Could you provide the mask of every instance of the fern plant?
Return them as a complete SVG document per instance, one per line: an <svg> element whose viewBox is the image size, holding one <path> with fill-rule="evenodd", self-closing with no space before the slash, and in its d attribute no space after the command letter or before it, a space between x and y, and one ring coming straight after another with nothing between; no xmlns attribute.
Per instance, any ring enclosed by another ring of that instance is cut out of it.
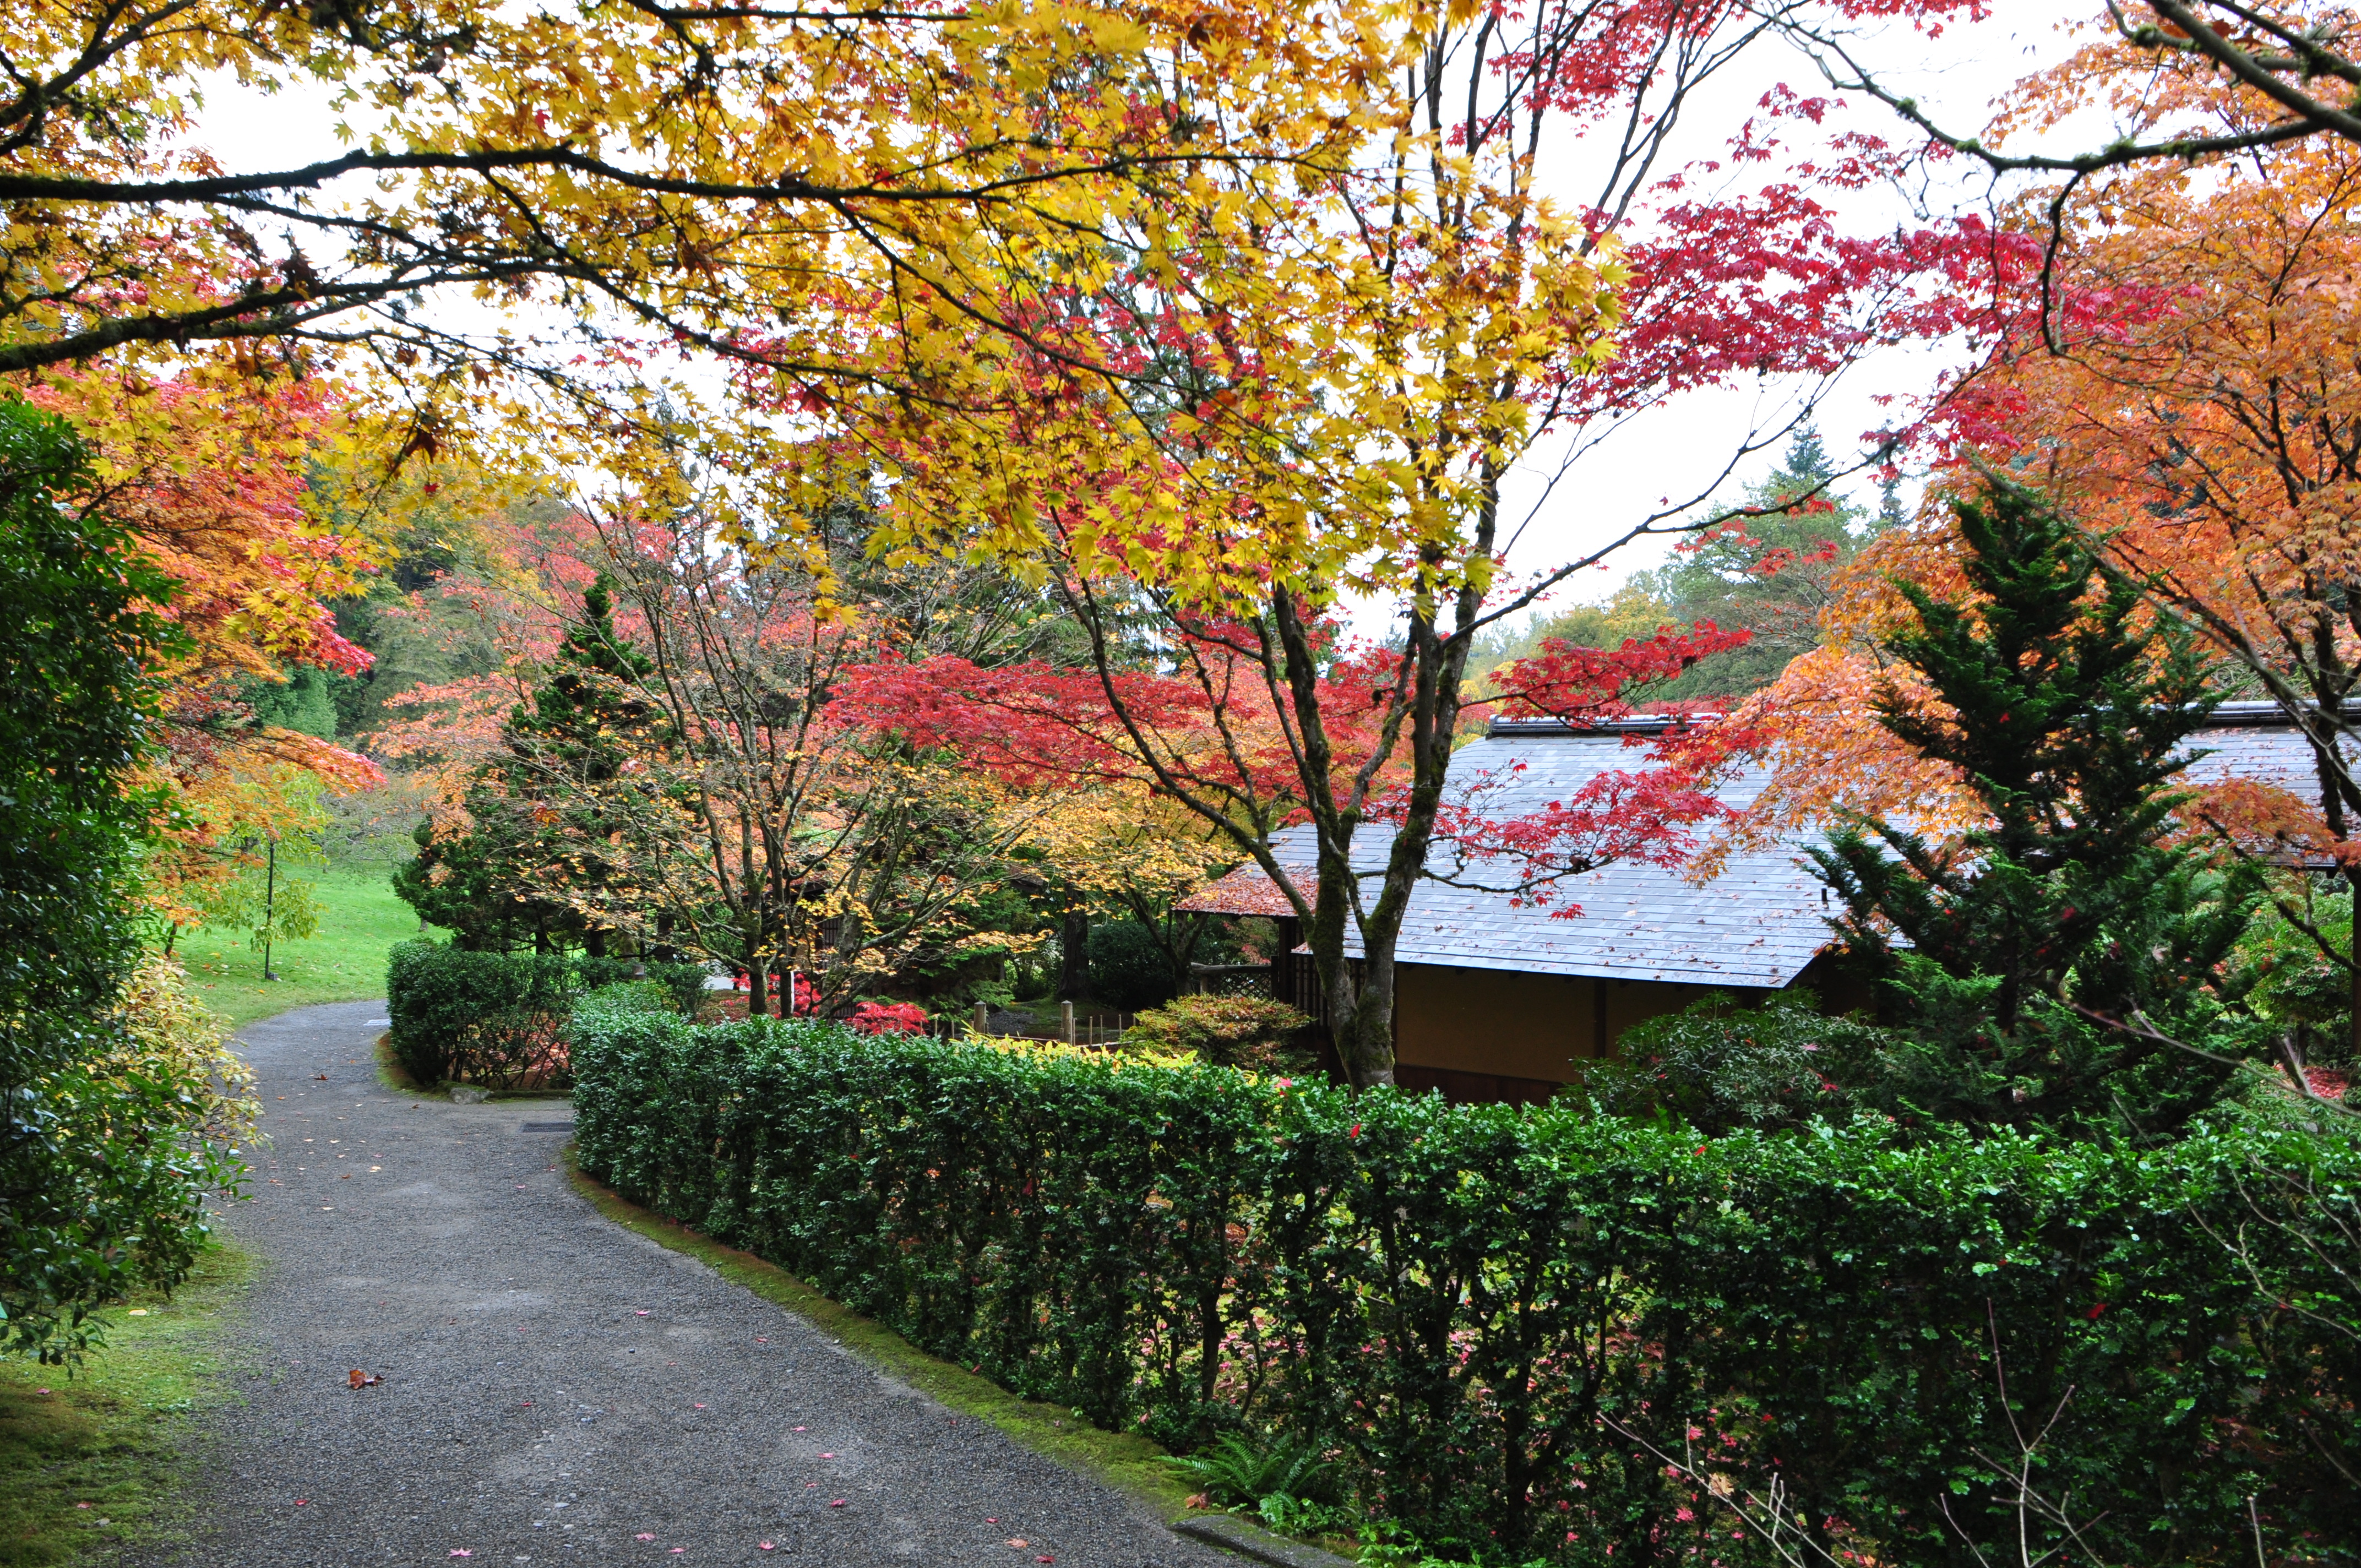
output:
<svg viewBox="0 0 2361 1568"><path fill-rule="evenodd" d="M1221 1434L1201 1453L1175 1458L1171 1463L1194 1478L1212 1499L1225 1507L1260 1507L1268 1498L1279 1497L1301 1503L1334 1504L1339 1491L1337 1468L1316 1445L1279 1439L1258 1444L1249 1434L1232 1431Z"/></svg>

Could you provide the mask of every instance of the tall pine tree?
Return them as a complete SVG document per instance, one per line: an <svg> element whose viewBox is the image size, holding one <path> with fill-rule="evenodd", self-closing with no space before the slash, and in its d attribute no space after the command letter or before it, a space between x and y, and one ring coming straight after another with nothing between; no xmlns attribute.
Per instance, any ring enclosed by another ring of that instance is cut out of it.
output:
<svg viewBox="0 0 2361 1568"><path fill-rule="evenodd" d="M395 873L396 889L427 921L453 929L463 946L504 948L530 940L538 950L579 943L596 954L605 948L605 931L581 909L611 898L623 860L612 841L632 830L627 813L617 811L616 785L631 756L670 748L675 737L669 716L642 690L653 663L613 623L612 581L602 573L585 594L583 609L557 652L549 678L503 722L503 752L481 767L463 800L472 826L462 835L436 835L423 823L417 835L421 854Z"/></svg>
<svg viewBox="0 0 2361 1568"><path fill-rule="evenodd" d="M1918 624L1887 640L1887 652L1921 673L1951 717L1905 701L1890 684L1878 696L1879 722L1919 752L1954 766L1989 818L1954 843L1937 844L1892 821L1864 821L1838 833L1815 855L1822 877L1845 899L1847 945L1883 972L1893 1017L1912 1042L1895 1055L1888 1093L1926 1113L1984 1124L2070 1124L2150 1135L2169 1131L2220 1098L2233 1072L2227 1066L2092 1018L2144 1020L2154 1031L2223 1052L2245 1049L2252 1028L2225 996L2224 963L2257 897L2249 872L2224 869L2169 842L2184 794L2175 781L2196 757L2186 746L2219 701L2189 639L2146 616L2136 587L2102 578L2089 542L2034 490L1994 478L1980 500L1954 502L1971 598L1956 604L1899 581Z"/></svg>

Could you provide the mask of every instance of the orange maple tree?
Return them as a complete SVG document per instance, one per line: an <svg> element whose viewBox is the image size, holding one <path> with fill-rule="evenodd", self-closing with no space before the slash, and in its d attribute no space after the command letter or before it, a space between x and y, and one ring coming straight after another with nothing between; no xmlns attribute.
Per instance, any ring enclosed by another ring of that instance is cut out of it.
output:
<svg viewBox="0 0 2361 1568"><path fill-rule="evenodd" d="M2186 621L2224 662L2226 678L2275 702L2311 743L2312 774L2290 790L2246 781L2213 784L2191 814L2242 851L2361 877L2361 790L2350 756L2351 703L2361 695L2361 605L2349 591L2361 558L2361 330L2352 308L2361 256L2361 145L2319 137L2191 168L2141 164L2072 183L2026 205L2021 229L2058 228L2044 268L2023 278L1997 347L1949 399L1946 474L1959 478L1982 463L2040 483L2102 543L2107 566L2147 590L2155 613ZM1932 507L1927 521L1880 541L1851 566L1824 622L1829 644L1795 662L1762 705L1779 765L1751 828L1767 833L1850 810L1957 825L1967 798L1872 722L1868 696L1883 682L1909 698L1916 674L1883 658L1882 638L1907 610L1890 585L1898 576L1949 597L1960 589L1953 532ZM2235 123L2247 109L2224 88L2181 76L2149 82L2141 50L2120 42L2097 46L2025 86L2008 127L2143 88L2139 109L2151 124ZM2350 952L2322 937L2323 956L2351 969Z"/></svg>
<svg viewBox="0 0 2361 1568"><path fill-rule="evenodd" d="M371 655L339 634L325 601L357 591L376 555L366 540L325 527L308 504L306 465L336 439L339 416L333 387L313 379L256 380L226 359L192 365L170 380L129 372L49 373L25 387L27 400L71 420L93 447L94 477L136 544L177 586L161 612L183 632L182 646L156 671L168 695L151 782L167 785L159 853L149 862L151 904L169 930L202 923L208 894L248 867L269 838L302 818L318 790L368 787L383 776L368 758L327 741L257 720L246 696L254 682L283 681L285 666L304 663L347 674L367 670Z"/></svg>

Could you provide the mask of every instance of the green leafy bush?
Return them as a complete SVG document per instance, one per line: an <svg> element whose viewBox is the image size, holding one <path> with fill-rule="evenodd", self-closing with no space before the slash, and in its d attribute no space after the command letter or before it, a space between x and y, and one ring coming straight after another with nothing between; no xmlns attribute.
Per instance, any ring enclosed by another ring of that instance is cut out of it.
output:
<svg viewBox="0 0 2361 1568"><path fill-rule="evenodd" d="M1714 1137L1742 1128L1793 1128L1816 1118L1844 1120L1852 1111L1852 1090L1872 1074L1888 1036L1871 1025L1820 1014L1809 992L1798 990L1775 996L1762 1009L1739 1009L1726 992L1712 992L1681 1013L1646 1021L1625 1033L1618 1041L1619 1057L1587 1065L1578 1089L1604 1112L1642 1118L1663 1109Z"/></svg>
<svg viewBox="0 0 2361 1568"><path fill-rule="evenodd" d="M2252 1561L2247 1497L2278 1561L2350 1562L2361 1541L2345 1473L2361 1464L2351 1413L2361 1374L2348 1277L2361 1156L2350 1143L2265 1127L2206 1133L2143 1150L2032 1132L1936 1129L1905 1145L1883 1121L1718 1139L1553 1108L1445 1107L1436 1098L1273 1084L1207 1067L878 1036L803 1020L700 1025L673 1015L581 1011L568 1027L584 1168L634 1200L777 1263L928 1348L1018 1391L1190 1450L1241 1427L1337 1459L1362 1508L1460 1561L1759 1561L1708 1492L1780 1486L1826 1546L1889 1562L1971 1561L1960 1540L2014 1555L2015 1431L2041 1432L2035 1485L2070 1508L2099 1561L2178 1563ZM1668 1470L1666 1457L1697 1456L1706 1479ZM2061 1543L2036 1519L2034 1552Z"/></svg>
<svg viewBox="0 0 2361 1568"><path fill-rule="evenodd" d="M145 821L163 802L131 786L132 772L150 752L158 688L145 668L181 635L153 607L169 601L175 586L138 555L129 530L104 510L108 490L91 482L84 450L65 422L0 394L0 1351L57 1361L76 1357L98 1334L93 1310L137 1288L170 1288L184 1277L206 1240L202 1190L236 1182L236 1159L210 1129L217 1108L196 1049L169 1024L143 1035L164 980L138 975L134 903Z"/></svg>
<svg viewBox="0 0 2361 1568"><path fill-rule="evenodd" d="M1177 998L1156 1009L1140 1014L1125 1034L1126 1047L1168 1054L1187 1054L1211 1064L1267 1071L1278 1069L1296 1057L1311 1019L1293 1007L1265 997L1192 995Z"/></svg>
<svg viewBox="0 0 2361 1568"><path fill-rule="evenodd" d="M691 1012L703 998L706 971L701 966L560 955L471 951L423 940L397 945L389 955L388 991L392 1049L407 1072L422 1085L467 1080L499 1087L560 1087L567 1080L559 1030L578 998L600 987L640 979L661 987L677 1011Z"/></svg>

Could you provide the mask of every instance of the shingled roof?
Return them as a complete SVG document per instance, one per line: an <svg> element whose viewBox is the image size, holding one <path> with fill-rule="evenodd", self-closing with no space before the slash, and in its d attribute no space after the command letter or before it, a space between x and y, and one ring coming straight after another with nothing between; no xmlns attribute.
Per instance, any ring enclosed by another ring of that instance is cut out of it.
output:
<svg viewBox="0 0 2361 1568"><path fill-rule="evenodd" d="M1833 938L1830 906L1798 839L1730 854L1711 882L1692 884L1680 872L1621 862L1555 883L1552 904L1425 881L1413 892L1399 942L1397 960L1411 964L1741 987L1780 988L1791 983ZM1454 777L1466 782L1489 774L1488 803L1504 815L1518 815L1573 794L1601 772L1645 765L1626 737L1662 726L1644 719L1609 730L1574 731L1550 721L1500 721L1454 757ZM2208 751L2185 776L2195 784L2231 775L2306 793L2313 763L2306 742L2267 704L2225 705L2215 727L2191 737L2192 749ZM1290 909L1270 880L1251 864L1227 874L1179 906L1207 912L1285 916ZM1742 809L1758 795L1769 773L1759 767L1735 774L1718 792L1724 804ZM1275 845L1284 865L1312 862L1311 828L1287 829ZM1388 847L1384 835L1367 835L1356 844L1356 869L1373 874L1382 869ZM1442 871L1448 851L1439 851L1429 864Z"/></svg>

